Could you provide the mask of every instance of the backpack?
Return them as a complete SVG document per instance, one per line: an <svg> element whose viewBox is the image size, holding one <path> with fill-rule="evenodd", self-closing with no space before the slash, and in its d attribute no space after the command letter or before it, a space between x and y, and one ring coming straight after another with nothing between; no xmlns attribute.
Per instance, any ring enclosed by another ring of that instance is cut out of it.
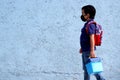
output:
<svg viewBox="0 0 120 80"><path fill-rule="evenodd" d="M101 25L98 24L94 21L90 21L86 26L86 31L88 34L88 29L90 24L95 24L96 28L95 29L95 33L94 38L95 42L95 46L101 46L102 40L103 31Z"/></svg>

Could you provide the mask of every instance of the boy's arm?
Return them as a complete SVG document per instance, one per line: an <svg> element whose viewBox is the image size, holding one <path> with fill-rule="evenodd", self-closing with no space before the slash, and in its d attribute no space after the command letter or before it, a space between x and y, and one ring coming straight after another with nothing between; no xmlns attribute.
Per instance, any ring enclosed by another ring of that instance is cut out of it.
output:
<svg viewBox="0 0 120 80"><path fill-rule="evenodd" d="M95 54L94 50L95 44L94 38L94 34L90 34L90 57L92 58L96 57Z"/></svg>

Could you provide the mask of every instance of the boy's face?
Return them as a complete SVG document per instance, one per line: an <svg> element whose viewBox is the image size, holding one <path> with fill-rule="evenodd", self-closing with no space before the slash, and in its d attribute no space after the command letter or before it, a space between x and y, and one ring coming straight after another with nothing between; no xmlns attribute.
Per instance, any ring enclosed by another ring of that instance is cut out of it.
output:
<svg viewBox="0 0 120 80"><path fill-rule="evenodd" d="M84 10L82 10L82 17L81 15L82 19L81 17L82 21L87 21L89 19L90 15L89 14L85 14Z"/></svg>

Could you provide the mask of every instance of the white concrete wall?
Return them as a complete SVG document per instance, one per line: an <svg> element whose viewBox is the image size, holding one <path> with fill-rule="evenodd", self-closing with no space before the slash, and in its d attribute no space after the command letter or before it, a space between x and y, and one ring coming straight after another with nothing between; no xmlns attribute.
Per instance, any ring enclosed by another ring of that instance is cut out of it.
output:
<svg viewBox="0 0 120 80"><path fill-rule="evenodd" d="M82 27L84 23L80 20L81 11L81 7L87 4L91 4L95 6L97 10L97 12L95 20L102 25L104 30L103 43L101 47L98 47L97 52L96 52L98 56L103 58L104 71L102 74L106 79L107 80L119 80L120 78L120 61L119 63L120 55L120 19L120 13L119 15L120 9L120 1L118 0L0 0L0 80L83 80L83 76L81 56L78 52L79 50L79 40L80 30ZM92 76L91 75L92 80L96 79Z"/></svg>

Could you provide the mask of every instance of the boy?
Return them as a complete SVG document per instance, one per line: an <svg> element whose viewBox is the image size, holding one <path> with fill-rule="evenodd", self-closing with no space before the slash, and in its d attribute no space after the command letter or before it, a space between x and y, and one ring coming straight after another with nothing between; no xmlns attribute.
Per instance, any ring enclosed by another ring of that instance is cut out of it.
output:
<svg viewBox="0 0 120 80"><path fill-rule="evenodd" d="M90 24L88 30L88 34L86 31L86 26L88 22L93 21L94 21L94 19L96 12L95 8L91 5L87 5L82 7L82 11L81 20L87 23L84 24L84 26L81 31L80 41L81 49L80 47L80 52L82 55L83 66L84 74L84 80L90 80L90 75L88 74L85 66L89 57L93 58L97 56L95 56L95 51L96 49L94 40L95 28L95 24ZM99 74L95 74L96 79L99 80L106 80Z"/></svg>

